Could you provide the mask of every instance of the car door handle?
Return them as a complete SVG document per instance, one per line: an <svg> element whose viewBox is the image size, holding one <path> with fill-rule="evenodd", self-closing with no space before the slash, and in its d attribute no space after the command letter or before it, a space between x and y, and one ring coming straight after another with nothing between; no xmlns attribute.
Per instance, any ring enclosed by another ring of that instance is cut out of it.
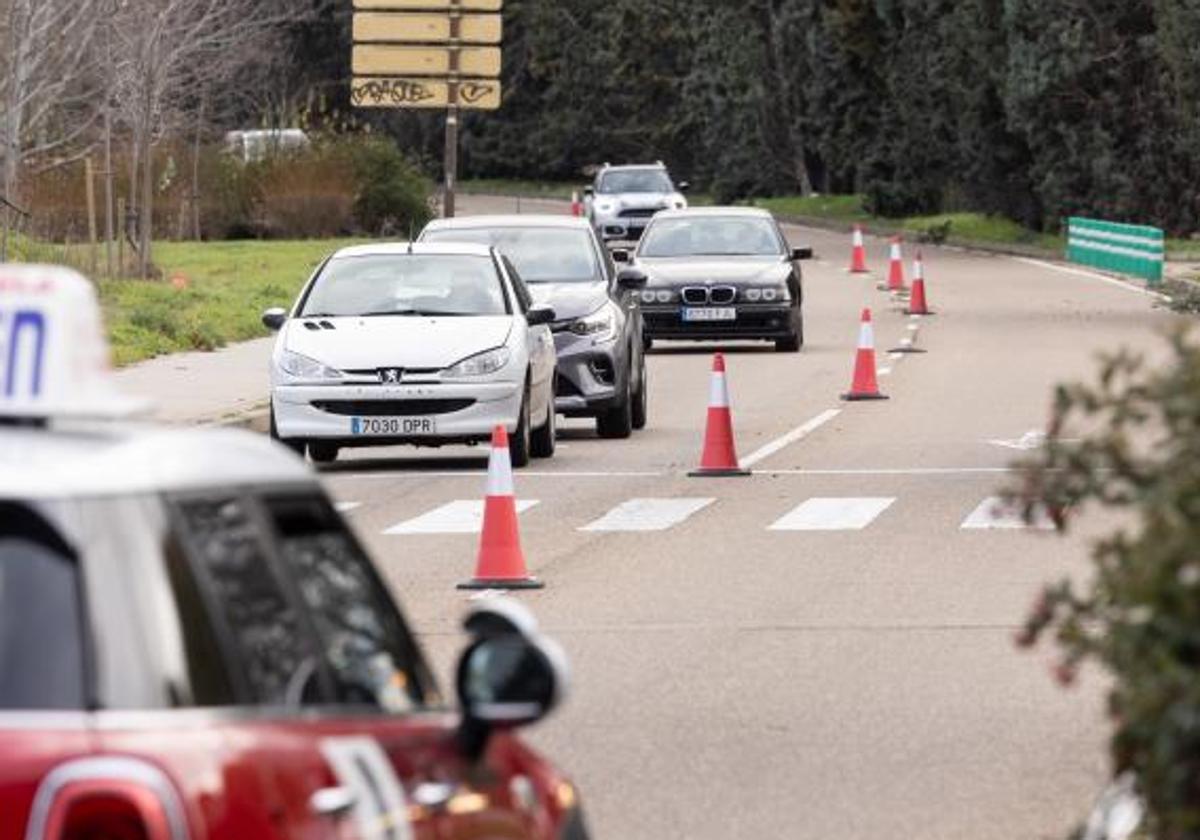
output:
<svg viewBox="0 0 1200 840"><path fill-rule="evenodd" d="M310 809L315 815L335 819L343 817L352 811L357 801L356 795L351 791L343 787L331 787L316 791L310 798Z"/></svg>

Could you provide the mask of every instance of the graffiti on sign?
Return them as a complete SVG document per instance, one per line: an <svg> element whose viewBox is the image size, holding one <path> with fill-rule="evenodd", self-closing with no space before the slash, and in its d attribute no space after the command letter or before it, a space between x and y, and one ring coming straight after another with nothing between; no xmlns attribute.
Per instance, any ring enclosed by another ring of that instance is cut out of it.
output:
<svg viewBox="0 0 1200 840"><path fill-rule="evenodd" d="M410 106L428 103L436 98L436 93L425 83L416 80L400 79L375 79L356 81L351 95L355 106Z"/></svg>
<svg viewBox="0 0 1200 840"><path fill-rule="evenodd" d="M473 104L482 100L492 94L497 87L495 83L479 82L468 82L460 85L459 90L459 95L464 104Z"/></svg>

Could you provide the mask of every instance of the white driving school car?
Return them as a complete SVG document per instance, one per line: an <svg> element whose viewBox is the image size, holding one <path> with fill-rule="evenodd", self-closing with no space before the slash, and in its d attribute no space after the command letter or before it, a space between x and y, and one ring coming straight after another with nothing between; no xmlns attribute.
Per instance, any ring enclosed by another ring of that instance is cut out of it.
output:
<svg viewBox="0 0 1200 840"><path fill-rule="evenodd" d="M263 314L264 325L279 331L271 363L271 434L319 463L335 460L340 448L402 444L433 446L484 443L498 424L509 430L513 465L523 466L531 457L549 457L554 453L556 429L554 399L555 345L548 325L556 318L552 308L536 305L512 264L492 247L468 244L375 244L341 249L319 267L301 293L291 312L275 308Z"/></svg>

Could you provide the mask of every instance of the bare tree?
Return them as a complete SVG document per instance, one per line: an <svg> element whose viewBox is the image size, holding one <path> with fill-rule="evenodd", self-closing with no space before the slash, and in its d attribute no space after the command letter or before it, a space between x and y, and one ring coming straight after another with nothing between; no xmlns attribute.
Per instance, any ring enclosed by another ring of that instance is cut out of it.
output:
<svg viewBox="0 0 1200 840"><path fill-rule="evenodd" d="M98 0L0 0L0 156L4 193L15 196L22 163L31 156L57 151L77 140L89 131L98 112L92 105L95 97L93 70Z"/></svg>
<svg viewBox="0 0 1200 840"><path fill-rule="evenodd" d="M256 44L282 19L256 0L118 0L113 18L116 101L132 138L139 221L139 272L144 278L149 272L154 218L155 174L153 147L163 134L191 114L199 111L216 85L231 78L246 63L256 57Z"/></svg>

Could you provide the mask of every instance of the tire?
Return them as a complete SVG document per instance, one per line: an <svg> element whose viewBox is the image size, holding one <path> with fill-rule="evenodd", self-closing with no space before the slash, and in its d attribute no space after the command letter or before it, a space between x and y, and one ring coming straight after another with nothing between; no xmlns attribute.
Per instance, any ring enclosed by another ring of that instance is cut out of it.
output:
<svg viewBox="0 0 1200 840"><path fill-rule="evenodd" d="M644 351L648 351L652 349L654 345L654 339L648 336L643 336L643 347Z"/></svg>
<svg viewBox="0 0 1200 840"><path fill-rule="evenodd" d="M777 352L798 353L803 346L804 340L803 319L802 312L798 311L794 320L794 327L792 335L784 339L777 340L775 344Z"/></svg>
<svg viewBox="0 0 1200 840"><path fill-rule="evenodd" d="M307 448L309 456L314 463L321 464L328 464L336 461L339 453L339 447L335 444L319 441L310 441Z"/></svg>
<svg viewBox="0 0 1200 840"><path fill-rule="evenodd" d="M514 468L524 468L529 464L531 455L531 437L529 412L530 390L527 384L519 412L517 427L510 439L510 455L511 463Z"/></svg>
<svg viewBox="0 0 1200 840"><path fill-rule="evenodd" d="M307 443L302 439L283 439L279 437L274 414L273 405L269 408L270 423L269 424L269 437L285 446L302 458L306 455Z"/></svg>
<svg viewBox="0 0 1200 840"><path fill-rule="evenodd" d="M534 458L549 458L554 455L556 448L557 424L557 414L554 403L554 389L552 385L551 390L551 396L545 423L531 434L531 453Z"/></svg>
<svg viewBox="0 0 1200 840"><path fill-rule="evenodd" d="M631 436L633 428L633 402L630 383L627 378L625 393L620 403L612 408L600 414L597 418L597 431L600 437L608 439L625 439Z"/></svg>
<svg viewBox="0 0 1200 840"><path fill-rule="evenodd" d="M646 427L648 420L648 377L644 356L640 368L639 385L633 396L632 403L632 429L640 430Z"/></svg>

